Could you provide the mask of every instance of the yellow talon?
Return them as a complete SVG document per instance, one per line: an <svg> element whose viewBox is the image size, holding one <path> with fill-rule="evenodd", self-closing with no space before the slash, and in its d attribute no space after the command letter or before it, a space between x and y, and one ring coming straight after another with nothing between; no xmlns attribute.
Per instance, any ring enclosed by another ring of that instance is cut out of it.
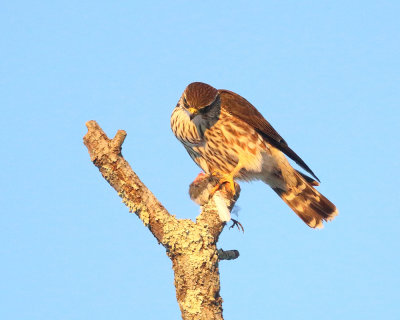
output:
<svg viewBox="0 0 400 320"><path fill-rule="evenodd" d="M227 174L228 173L223 173L215 172L211 173L211 174L219 179L219 180L218 184L214 187L211 193L211 196L213 196L215 192L219 190L221 186L225 183L229 183L229 188L233 196L236 194L235 187L234 177L238 174L243 167L242 163L240 160L233 171Z"/></svg>
<svg viewBox="0 0 400 320"><path fill-rule="evenodd" d="M220 189L223 184L228 183L228 185L232 194L235 195L236 191L235 190L235 183L232 175L228 174L227 174L225 175L224 175L220 178L218 183L217 184L213 189L211 192L211 196L215 194L214 193ZM217 176L218 178L218 174L214 174Z"/></svg>

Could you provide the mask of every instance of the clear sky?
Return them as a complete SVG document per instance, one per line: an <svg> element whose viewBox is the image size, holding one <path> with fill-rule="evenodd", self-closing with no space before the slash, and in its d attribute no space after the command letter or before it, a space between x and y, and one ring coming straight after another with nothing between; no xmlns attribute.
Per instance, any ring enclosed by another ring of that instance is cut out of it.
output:
<svg viewBox="0 0 400 320"><path fill-rule="evenodd" d="M241 256L238 260L221 262L220 267L225 319L400 319L399 161L400 1L175 1L3 1L0 7L0 127L1 132L0 211L0 319L179 319L180 313L175 297L171 264L164 251L135 215L131 215L91 162L82 141L86 121L94 118L111 137L119 128L128 131L122 153L140 177L172 214L194 219L199 209L188 197L188 185L200 171L170 131L169 117L186 85L196 80L237 92L253 103L321 179L321 191L339 207L339 216L322 230L311 230L263 183L242 184L238 218L245 228L244 234L235 230L224 230L219 245L225 249L239 249Z"/></svg>

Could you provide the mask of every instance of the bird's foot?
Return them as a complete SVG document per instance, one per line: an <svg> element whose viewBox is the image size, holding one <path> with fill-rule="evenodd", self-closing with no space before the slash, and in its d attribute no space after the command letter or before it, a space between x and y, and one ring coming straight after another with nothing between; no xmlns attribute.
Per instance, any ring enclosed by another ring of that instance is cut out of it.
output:
<svg viewBox="0 0 400 320"><path fill-rule="evenodd" d="M240 232L241 229L244 234L244 229L241 223L238 221L234 219L230 219L232 220L232 225L228 228L230 229L236 226L237 227Z"/></svg>
<svg viewBox="0 0 400 320"><path fill-rule="evenodd" d="M217 191L226 183L227 183L228 192L229 190L233 196L236 194L235 187L235 183L232 175L230 174L224 174L221 176L217 174L212 174L220 178L217 184L213 189L211 192L211 197Z"/></svg>

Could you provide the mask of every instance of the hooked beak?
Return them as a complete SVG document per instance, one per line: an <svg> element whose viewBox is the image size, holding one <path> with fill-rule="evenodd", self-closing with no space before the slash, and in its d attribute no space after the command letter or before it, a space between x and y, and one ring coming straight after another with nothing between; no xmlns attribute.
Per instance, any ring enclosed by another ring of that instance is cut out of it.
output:
<svg viewBox="0 0 400 320"><path fill-rule="evenodd" d="M199 113L197 109L193 108L188 108L188 110L190 114L190 120L193 120L198 114Z"/></svg>

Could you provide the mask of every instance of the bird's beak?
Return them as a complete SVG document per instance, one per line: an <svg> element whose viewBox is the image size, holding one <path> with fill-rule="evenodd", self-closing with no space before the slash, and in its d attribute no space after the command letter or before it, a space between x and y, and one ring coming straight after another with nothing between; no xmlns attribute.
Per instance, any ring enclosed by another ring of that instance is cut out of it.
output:
<svg viewBox="0 0 400 320"><path fill-rule="evenodd" d="M188 110L190 114L190 120L193 120L198 114L199 113L197 109L193 108L188 108Z"/></svg>

